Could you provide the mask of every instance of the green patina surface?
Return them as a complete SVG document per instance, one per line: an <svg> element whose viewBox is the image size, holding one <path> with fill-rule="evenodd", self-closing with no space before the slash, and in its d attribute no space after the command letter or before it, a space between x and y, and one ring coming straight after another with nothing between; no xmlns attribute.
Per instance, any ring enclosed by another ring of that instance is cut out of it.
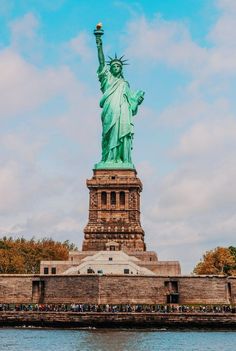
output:
<svg viewBox="0 0 236 351"><path fill-rule="evenodd" d="M133 120L138 111L138 107L142 102L144 98L144 92L140 90L136 92L132 92L128 83L124 78L122 68L126 61L121 58L110 58L109 65L106 65L103 50L101 37L103 33L100 25L94 32L96 37L96 41L98 52L99 67L97 73L103 95L100 101L100 106L102 110L101 118L102 122L102 160L95 165L95 169L134 169L131 157L132 144L134 132L133 129L134 124Z"/></svg>
<svg viewBox="0 0 236 351"><path fill-rule="evenodd" d="M133 163L131 162L125 162L119 161L121 162L112 161L108 161L104 162L102 161L96 164L95 165L95 169L135 169L135 167Z"/></svg>

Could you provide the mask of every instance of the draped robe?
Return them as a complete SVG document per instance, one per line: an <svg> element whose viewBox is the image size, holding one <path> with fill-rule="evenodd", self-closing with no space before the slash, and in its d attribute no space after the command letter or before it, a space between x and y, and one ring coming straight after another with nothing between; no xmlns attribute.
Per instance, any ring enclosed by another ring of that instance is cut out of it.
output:
<svg viewBox="0 0 236 351"><path fill-rule="evenodd" d="M138 95L131 92L129 84L122 76L118 78L112 75L107 65L100 71L98 69L98 77L101 84L101 89L103 95L100 101L100 106L103 110L101 115L102 125L102 162L118 162L131 163L131 154L133 134L133 116L137 113L138 105Z"/></svg>

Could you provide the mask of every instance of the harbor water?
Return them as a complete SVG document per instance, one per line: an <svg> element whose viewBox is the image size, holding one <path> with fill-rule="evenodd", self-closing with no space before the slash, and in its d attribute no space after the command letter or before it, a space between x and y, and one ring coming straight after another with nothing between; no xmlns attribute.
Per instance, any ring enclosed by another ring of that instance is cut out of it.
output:
<svg viewBox="0 0 236 351"><path fill-rule="evenodd" d="M25 328L21 329L0 329L0 351L96 351L150 351L154 350L161 351L230 351L235 350L236 340L236 332L230 331L176 331L154 330L126 330L98 329L76 330L37 329Z"/></svg>

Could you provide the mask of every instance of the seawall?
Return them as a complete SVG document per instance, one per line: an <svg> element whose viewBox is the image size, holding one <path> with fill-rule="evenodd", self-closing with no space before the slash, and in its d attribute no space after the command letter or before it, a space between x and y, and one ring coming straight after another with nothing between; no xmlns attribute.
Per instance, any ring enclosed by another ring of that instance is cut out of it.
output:
<svg viewBox="0 0 236 351"><path fill-rule="evenodd" d="M195 328L199 329L203 328L216 329L232 329L236 330L236 314L230 313L106 313L95 313L91 312L87 313L69 312L41 312L23 311L19 312L11 311L2 311L0 314L0 327L20 327L24 326L52 328L82 328L86 327L105 328L159 328L176 329Z"/></svg>
<svg viewBox="0 0 236 351"><path fill-rule="evenodd" d="M0 304L93 304L97 305L106 304L144 304L153 305L158 304L177 303L182 305L211 304L219 305L228 304L236 304L236 277L214 276L145 276L105 275L101 276L95 275L13 275L0 275Z"/></svg>

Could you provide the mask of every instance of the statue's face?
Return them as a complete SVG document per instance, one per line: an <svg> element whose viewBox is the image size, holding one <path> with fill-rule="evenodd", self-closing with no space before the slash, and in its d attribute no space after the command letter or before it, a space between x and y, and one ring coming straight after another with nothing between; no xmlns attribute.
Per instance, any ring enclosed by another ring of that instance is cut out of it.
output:
<svg viewBox="0 0 236 351"><path fill-rule="evenodd" d="M118 63L115 63L111 65L110 70L113 76L118 77L121 75L122 70L122 66Z"/></svg>

